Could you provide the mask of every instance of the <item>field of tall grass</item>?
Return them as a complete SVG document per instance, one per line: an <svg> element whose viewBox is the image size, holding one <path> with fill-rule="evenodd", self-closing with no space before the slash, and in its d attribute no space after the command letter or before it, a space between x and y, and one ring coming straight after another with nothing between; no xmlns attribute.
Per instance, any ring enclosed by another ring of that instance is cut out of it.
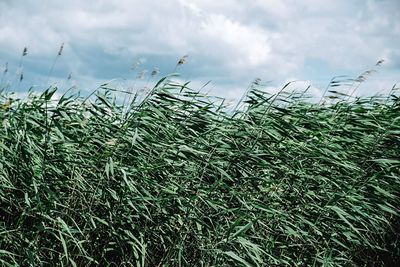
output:
<svg viewBox="0 0 400 267"><path fill-rule="evenodd" d="M252 85L243 102L233 110L225 105L225 101L189 88L189 84L178 84L168 77L162 79L140 100L133 94L123 106L116 98L114 90L105 84L88 97L68 92L54 99L57 88L51 87L41 94L30 93L23 99L13 98L6 91L0 94L0 248L0 265L5 266L350 266L389 266L400 260L399 236L400 224L400 100L395 87L388 95L358 98L331 91L318 103L308 101L306 92L286 92L284 88L273 96Z"/></svg>

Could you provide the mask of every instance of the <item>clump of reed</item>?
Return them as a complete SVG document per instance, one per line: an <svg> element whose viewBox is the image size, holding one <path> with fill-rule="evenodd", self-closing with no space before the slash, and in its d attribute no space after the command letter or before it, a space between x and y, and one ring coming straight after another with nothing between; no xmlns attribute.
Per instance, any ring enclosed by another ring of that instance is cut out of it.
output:
<svg viewBox="0 0 400 267"><path fill-rule="evenodd" d="M257 89L258 80L244 99L245 107L231 110L223 102L163 77L141 101L130 92L128 109L115 99L111 90L105 85L88 98L66 93L55 100L56 88L51 87L40 95L31 93L24 100L12 99L6 92L1 94L0 164L0 264L6 266L50 265L77 266L97 265L156 266L343 266L369 264L381 265L400 258L399 242L400 172L400 102L395 89L389 95L364 98L336 98L334 103L310 103L304 94L280 92L274 96Z"/></svg>

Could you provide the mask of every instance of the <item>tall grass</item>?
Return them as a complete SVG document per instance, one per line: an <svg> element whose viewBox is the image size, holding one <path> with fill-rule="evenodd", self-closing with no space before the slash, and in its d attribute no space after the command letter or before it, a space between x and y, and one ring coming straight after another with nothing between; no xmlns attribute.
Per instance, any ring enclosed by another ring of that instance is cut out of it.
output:
<svg viewBox="0 0 400 267"><path fill-rule="evenodd" d="M110 90L100 88L92 97L84 99L76 94L65 94L55 101L52 97L57 88L50 88L40 95L31 94L24 100L16 100L0 109L0 234L0 263L5 266L51 265L76 266L98 265L103 266L321 266L383 265L400 259L399 240L400 172L400 101L394 89L389 96L340 100L329 104L311 104L303 94L281 92L272 96L252 86L246 98L246 108L232 111L215 99L164 78L139 102L134 97L128 109L118 104ZM8 100L8 95L2 94L3 103Z"/></svg>

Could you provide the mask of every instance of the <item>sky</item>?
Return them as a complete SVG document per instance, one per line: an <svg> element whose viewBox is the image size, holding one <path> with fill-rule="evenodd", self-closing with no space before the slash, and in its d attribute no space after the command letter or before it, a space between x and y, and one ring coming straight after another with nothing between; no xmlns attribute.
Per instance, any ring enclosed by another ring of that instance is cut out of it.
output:
<svg viewBox="0 0 400 267"><path fill-rule="evenodd" d="M180 81L191 81L192 89L199 89L210 80L206 88L214 95L230 99L239 99L254 78L260 78L262 90L274 92L291 80L293 89L304 89L310 84L310 93L319 96L334 75L346 75L353 78L370 69L376 69L360 87L357 94L366 95L388 92L400 79L400 0L338 0L332 1L310 0L297 1L293 0L157 0L64 1L26 0L0 0L0 73L3 84L9 83L15 91L24 91L33 85L38 91L53 83L61 87L76 86L87 93L106 81L116 87L127 88L137 88L153 84L163 76L177 71ZM185 64L176 67L177 61L186 54ZM61 44L64 44L61 56L57 57ZM155 76L150 75L155 67L159 73ZM21 57L25 46L28 54ZM18 81L22 71L24 80ZM383 58L383 63L375 66Z"/></svg>

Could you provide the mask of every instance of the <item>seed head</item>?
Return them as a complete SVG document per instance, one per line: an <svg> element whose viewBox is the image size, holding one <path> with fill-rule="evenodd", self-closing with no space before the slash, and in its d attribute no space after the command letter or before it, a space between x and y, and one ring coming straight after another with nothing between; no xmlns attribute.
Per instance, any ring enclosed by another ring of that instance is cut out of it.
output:
<svg viewBox="0 0 400 267"><path fill-rule="evenodd" d="M24 47L23 51L22 56L26 56L27 54L27 47Z"/></svg>
<svg viewBox="0 0 400 267"><path fill-rule="evenodd" d="M153 77L156 76L159 72L159 70L156 66L151 73L152 78Z"/></svg>
<svg viewBox="0 0 400 267"><path fill-rule="evenodd" d="M143 70L141 71L140 71L137 77L138 79L142 79L147 71L148 70Z"/></svg>
<svg viewBox="0 0 400 267"><path fill-rule="evenodd" d="M177 66L179 66L185 64L188 57L188 55L184 55L184 56L180 58L177 64Z"/></svg>
<svg viewBox="0 0 400 267"><path fill-rule="evenodd" d="M256 86L260 85L261 81L261 79L260 78L256 78L253 82L253 85L258 85Z"/></svg>
<svg viewBox="0 0 400 267"><path fill-rule="evenodd" d="M376 67L377 66L383 65L381 64L386 60L382 59L380 60L376 63Z"/></svg>
<svg viewBox="0 0 400 267"><path fill-rule="evenodd" d="M64 43L62 43L58 52L58 56L61 56L63 51Z"/></svg>
<svg viewBox="0 0 400 267"><path fill-rule="evenodd" d="M132 64L131 69L132 70L136 70L134 69L138 68L138 66L142 63L140 62L142 61L138 60Z"/></svg>

